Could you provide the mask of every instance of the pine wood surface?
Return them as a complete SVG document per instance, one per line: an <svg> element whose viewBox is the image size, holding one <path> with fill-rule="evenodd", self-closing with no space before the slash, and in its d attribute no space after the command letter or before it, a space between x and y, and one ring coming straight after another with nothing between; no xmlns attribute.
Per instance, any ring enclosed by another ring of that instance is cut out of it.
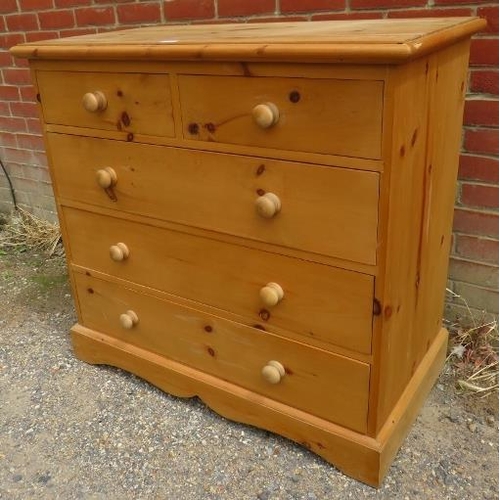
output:
<svg viewBox="0 0 500 500"><path fill-rule="evenodd" d="M278 147L278 149L333 154L363 158L380 159L381 152L383 81L372 81L276 78L258 78L178 75L178 84L184 137L197 140L268 147ZM263 103L272 103L279 111L279 119L276 124L263 131L252 119L252 109ZM196 131L191 130L196 125Z"/></svg>
<svg viewBox="0 0 500 500"><path fill-rule="evenodd" d="M171 137L175 136L168 75L143 74L137 73L121 74L118 81L115 73L83 73L48 71L38 71L36 75L45 123L61 124L88 127L94 129L118 130L127 133L139 133ZM82 104L82 99L86 92L100 91L106 96L108 103L107 108L102 112L91 113L85 110Z"/></svg>
<svg viewBox="0 0 500 500"><path fill-rule="evenodd" d="M73 263L80 266L197 301L247 318L264 331L268 324L299 333L312 341L317 340L366 353L371 352L371 331L373 300L373 277L287 257L174 231L163 230L146 224L136 224L123 219L106 217L66 207L63 211L68 233L68 249ZM285 291L285 299L273 308L267 308L260 299L259 292L268 282L279 282ZM109 248L119 242L124 242L130 250L130 256L120 263L110 259ZM96 241L90 247L87 241Z"/></svg>
<svg viewBox="0 0 500 500"><path fill-rule="evenodd" d="M377 405L370 417L373 433L380 429L440 329L446 283L459 146L469 45L464 42L411 64L399 67L388 90L390 96L390 109L398 110L387 137L388 173L382 180L381 230L387 237L381 251L382 278L376 282L375 295L381 302L381 314L375 318L374 331L374 370L372 374L373 400ZM410 103L407 95L413 95Z"/></svg>
<svg viewBox="0 0 500 500"><path fill-rule="evenodd" d="M319 418L310 413L289 407L275 400L233 384L162 356L77 324L71 330L73 344L76 355L89 363L114 365L136 374L169 393L182 397L198 396L210 407L225 417L278 433L301 444L337 466L341 471L374 487L379 487L394 455L410 428L425 398L432 387L441 369L446 351L447 339L447 330L441 330L390 416L387 423L376 440Z"/></svg>
<svg viewBox="0 0 500 500"><path fill-rule="evenodd" d="M146 57L150 59L299 61L308 63L319 61L343 63L356 61L366 63L401 63L439 49L467 37L485 27L486 21L476 18L443 18L330 21L252 24L230 24L172 27L153 27L82 36L62 40L52 40L19 45L11 50L17 57L55 59L129 59Z"/></svg>
<svg viewBox="0 0 500 500"><path fill-rule="evenodd" d="M61 197L72 200L84 199L88 203L132 213L140 214L274 244L373 265L376 261L378 209L378 174L345 169L313 166L269 160L265 158L247 158L233 155L205 154L180 149L156 147L95 139L49 134L48 138L55 179ZM256 198L267 192L273 192L281 198L282 210L273 219L266 219L258 215L255 208ZM118 180L115 187L106 191L97 184L95 172L106 167L114 168Z"/></svg>
<svg viewBox="0 0 500 500"><path fill-rule="evenodd" d="M188 365L294 407L309 411L318 416L359 432L364 432L366 428L369 372L369 365L277 337L270 333L257 330L167 302L138 294L105 281L101 281L78 274L76 280L81 306L81 321L90 328L114 336L123 341ZM278 360L285 368L285 377L277 384L269 384L261 375L261 370L271 360ZM128 310L133 310L139 318L138 324L129 330L121 326L119 319Z"/></svg>
<svg viewBox="0 0 500 500"><path fill-rule="evenodd" d="M484 26L482 19L440 19L337 24L261 25L250 39L251 26L223 28L216 43L204 40L214 27L164 28L180 35L176 43L159 43L166 32L156 28L17 47L12 53L30 57L37 85L41 85L45 139L80 323L71 330L76 355L85 361L120 366L179 396L200 396L215 410L230 418L272 430L301 443L360 480L378 487L443 364L447 335L440 322L444 295L470 34ZM57 72L68 75L78 89L51 123L47 118L59 104ZM115 100L122 80L131 82L126 97L146 93L138 102ZM132 132L117 127L116 116L138 110L127 127L142 124ZM109 107L79 121L83 101L93 110L106 101ZM164 82L137 89L142 73ZM102 87L79 85L88 75ZM156 114L155 95L158 91L163 113ZM335 131L328 141L323 128ZM302 26L294 38L289 30ZM48 105L44 95L55 96Z"/></svg>

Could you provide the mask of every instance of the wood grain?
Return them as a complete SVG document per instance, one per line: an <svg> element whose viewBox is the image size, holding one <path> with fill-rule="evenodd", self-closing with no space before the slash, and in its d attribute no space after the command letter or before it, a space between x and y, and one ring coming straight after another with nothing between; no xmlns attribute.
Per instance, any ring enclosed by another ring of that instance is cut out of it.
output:
<svg viewBox="0 0 500 500"><path fill-rule="evenodd" d="M71 125L96 129L115 130L129 134L139 133L171 137L175 136L168 75L144 74L121 74L118 79L116 73L106 73L50 71L39 70L36 75L45 123ZM84 94L96 91L102 92L108 100L107 108L102 112L92 113L86 110L81 103Z"/></svg>
<svg viewBox="0 0 500 500"><path fill-rule="evenodd" d="M439 372L446 352L447 334L441 324L470 36L486 24L477 18L422 19L209 26L155 27L22 45L11 50L14 55L29 57L40 95L44 134L79 321L71 330L76 355L91 363L109 363L134 373L174 394L187 397L198 395L220 414L291 437L359 480L378 487ZM87 93L87 109L82 106L82 96Z"/></svg>
<svg viewBox="0 0 500 500"><path fill-rule="evenodd" d="M329 80L282 78L262 78L179 75L178 80L184 137L197 140L264 147L277 147L284 150L303 151L379 159L381 154L382 103L383 81ZM273 126L264 130L255 124L252 114L253 108L271 102L279 111L279 121Z"/></svg>
<svg viewBox="0 0 500 500"><path fill-rule="evenodd" d="M371 352L371 330L373 299L373 277L307 262L179 232L163 230L146 224L136 224L123 219L110 218L79 210L63 208L68 234L67 243L72 262L88 269L101 272L210 305L224 311L229 311L250 320L265 331L268 324L299 333L309 342L319 341L366 353ZM271 311L260 300L260 288L273 281L279 282L285 291L287 297ZM125 243L130 252L128 258L121 263L110 259L109 248L119 242Z"/></svg>
<svg viewBox="0 0 500 500"><path fill-rule="evenodd" d="M113 336L120 340L185 364L286 404L303 410L361 433L366 429L369 371L368 365L298 343L282 339L272 334L234 323L168 302L139 294L113 284L78 274L76 281L80 296L86 295L82 301L81 318L84 326ZM261 370L271 360L278 360L285 368L286 374L278 384L270 384L261 376ZM140 319L132 329L124 329L120 323L120 316L132 309Z"/></svg>
<svg viewBox="0 0 500 500"><path fill-rule="evenodd" d="M388 422L376 439L365 436L269 398L177 362L109 336L75 324L71 331L75 355L89 363L114 365L136 374L169 393L182 397L198 396L212 409L227 418L278 433L297 442L334 464L343 472L374 487L380 487L392 460L441 368L446 346L446 331L437 336L435 342L417 371Z"/></svg>
<svg viewBox="0 0 500 500"><path fill-rule="evenodd" d="M235 60L296 61L307 63L322 61L340 63L403 63L468 37L486 26L486 21L478 18L443 18L330 21L318 21L311 23L220 24L215 26L154 27L83 36L19 45L10 50L16 57L55 59L122 59L205 60Z"/></svg>
<svg viewBox="0 0 500 500"><path fill-rule="evenodd" d="M445 290L457 167L469 43L463 42L410 65L400 67L388 87L390 107L398 110L389 133L387 146L391 160L387 165L387 172L382 181L382 201L390 204L381 208L382 232L388 236L381 248L381 279L376 282L375 296L381 301L382 314L374 319L374 361L372 402L378 409L371 414L372 432L376 433L382 426L440 330ZM446 137L445 146L439 138ZM411 104L406 98L412 94ZM379 376L379 385L375 382Z"/></svg>
<svg viewBox="0 0 500 500"><path fill-rule="evenodd" d="M62 198L76 200L83 199L88 203L110 208L128 213L135 213L278 245L375 265L377 241L378 174L345 169L313 166L256 158L195 152L180 149L166 148L49 134L48 138L56 181ZM280 197L283 205L279 215L272 219L262 219L255 210L255 200L264 192L273 192ZM96 171L109 166L115 170L118 180L112 191L104 191L96 181Z"/></svg>

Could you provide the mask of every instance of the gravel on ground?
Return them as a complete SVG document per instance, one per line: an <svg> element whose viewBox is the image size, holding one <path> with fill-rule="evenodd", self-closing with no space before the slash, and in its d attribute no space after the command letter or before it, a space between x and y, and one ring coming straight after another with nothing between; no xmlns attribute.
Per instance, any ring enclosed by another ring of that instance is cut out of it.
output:
<svg viewBox="0 0 500 500"><path fill-rule="evenodd" d="M0 499L120 499L230 500L417 499L498 499L498 406L496 395L486 398L458 393L450 369L445 369L393 464L381 488L376 490L344 475L320 458L294 443L265 431L229 421L217 415L199 400L172 397L133 375L112 367L89 365L73 357L68 331L76 319L63 259L28 253L0 255Z"/></svg>

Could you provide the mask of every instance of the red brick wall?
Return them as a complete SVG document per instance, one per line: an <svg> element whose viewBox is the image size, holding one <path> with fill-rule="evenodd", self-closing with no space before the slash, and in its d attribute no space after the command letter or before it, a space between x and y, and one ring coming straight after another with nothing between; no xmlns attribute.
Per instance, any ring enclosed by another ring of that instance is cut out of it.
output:
<svg viewBox="0 0 500 500"><path fill-rule="evenodd" d="M53 217L53 204L34 98L25 61L14 61L7 52L8 48L19 42L96 32L113 28L143 24L223 21L232 22L263 21L274 19L307 20L393 17L478 15L488 19L488 28L473 40L468 94L465 111L462 150L457 196L449 286L456 293L462 295L473 309L485 309L491 312L498 312L498 81L498 3L486 0L165 0L0 0L0 157L11 175L19 203L46 217ZM0 171L0 210L11 208L9 192L4 177Z"/></svg>

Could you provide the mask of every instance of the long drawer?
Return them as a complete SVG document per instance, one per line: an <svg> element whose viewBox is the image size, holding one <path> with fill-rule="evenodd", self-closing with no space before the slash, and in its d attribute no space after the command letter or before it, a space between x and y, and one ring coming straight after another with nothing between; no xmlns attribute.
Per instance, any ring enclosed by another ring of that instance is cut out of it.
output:
<svg viewBox="0 0 500 500"><path fill-rule="evenodd" d="M94 72L37 71L36 76L45 123L67 125L105 130L115 130L159 136L171 137L175 135L170 88L169 74L118 73Z"/></svg>
<svg viewBox="0 0 500 500"><path fill-rule="evenodd" d="M382 81L293 78L180 75L178 78L184 137L190 139L256 146L278 149L342 155L377 159L381 157L382 116L383 102L383 85Z"/></svg>
<svg viewBox="0 0 500 500"><path fill-rule="evenodd" d="M379 183L379 174L342 168L313 166L298 163L194 151L56 134L48 134L56 187L61 198L81 201L122 211L154 217L287 247L369 264L376 264ZM273 212L274 201L268 197L273 194L280 200L280 209Z"/></svg>
<svg viewBox="0 0 500 500"><path fill-rule="evenodd" d="M362 433L366 431L367 412L370 368L367 364L280 338L276 336L169 302L137 293L131 290L75 272L75 279L81 314L80 320L84 326L116 337L120 339L209 373L263 395ZM262 371L267 365L276 377L272 382L262 376ZM276 364L269 361L280 363L285 372L275 372Z"/></svg>
<svg viewBox="0 0 500 500"><path fill-rule="evenodd" d="M373 276L358 273L184 233L65 207L63 212L71 261L80 266L206 304L244 317L249 324L266 330L269 326L285 329L302 335L305 341L332 344L368 354L371 350L372 315L373 309ZM276 283L283 289L283 298L274 305L269 305L264 292L269 292L269 283Z"/></svg>

